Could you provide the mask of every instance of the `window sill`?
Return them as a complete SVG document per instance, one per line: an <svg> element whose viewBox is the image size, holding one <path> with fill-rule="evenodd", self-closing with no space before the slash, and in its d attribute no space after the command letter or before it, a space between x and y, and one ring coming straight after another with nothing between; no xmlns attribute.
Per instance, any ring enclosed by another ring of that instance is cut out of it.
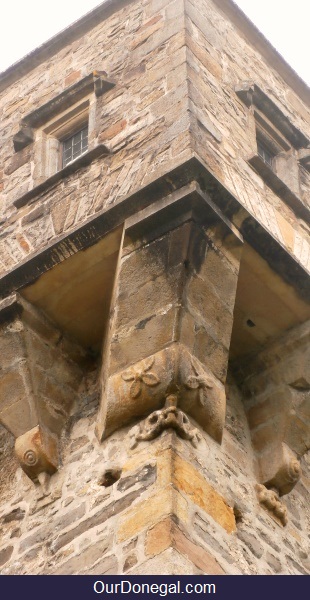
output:
<svg viewBox="0 0 310 600"><path fill-rule="evenodd" d="M60 170L35 187L16 199L13 203L16 208L20 208L29 203L40 194L46 191L54 185L71 174L83 167L89 165L92 161L101 156L108 155L109 151L105 145L101 144L88 151Z"/></svg>
<svg viewBox="0 0 310 600"><path fill-rule="evenodd" d="M248 162L256 171L262 177L265 182L287 205L291 207L297 215L305 220L305 221L310 222L310 211L299 196L296 195L276 174L263 160L259 155L256 154L248 158Z"/></svg>

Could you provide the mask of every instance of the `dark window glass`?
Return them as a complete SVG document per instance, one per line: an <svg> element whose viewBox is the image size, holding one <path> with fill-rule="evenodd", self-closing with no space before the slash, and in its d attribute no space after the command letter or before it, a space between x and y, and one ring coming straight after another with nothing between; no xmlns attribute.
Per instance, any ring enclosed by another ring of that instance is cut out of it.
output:
<svg viewBox="0 0 310 600"><path fill-rule="evenodd" d="M273 166L273 161L274 155L264 144L259 141L257 142L258 154L267 165L271 167Z"/></svg>
<svg viewBox="0 0 310 600"><path fill-rule="evenodd" d="M88 127L86 127L81 130L77 132L72 136L63 141L63 148L62 146L63 154L63 167L64 167L86 152L88 148Z"/></svg>

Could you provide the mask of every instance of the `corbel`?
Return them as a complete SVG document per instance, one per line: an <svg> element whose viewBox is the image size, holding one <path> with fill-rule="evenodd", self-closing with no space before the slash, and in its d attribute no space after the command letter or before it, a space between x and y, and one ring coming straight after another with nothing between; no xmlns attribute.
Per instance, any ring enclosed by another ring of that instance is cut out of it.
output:
<svg viewBox="0 0 310 600"><path fill-rule="evenodd" d="M110 328L103 355L101 401L96 431L100 441L121 427L143 419L138 428L135 441L145 441L158 435L168 426L193 444L198 440L188 419L192 419L220 445L222 439L226 408L225 383L233 318L233 310L243 241L237 230L194 182L190 189L178 190L143 210L126 221L124 239L120 251L111 312ZM224 295L221 286L224 279L230 282ZM202 349L206 346L214 348L209 354Z"/></svg>
<svg viewBox="0 0 310 600"><path fill-rule="evenodd" d="M53 474L57 469L59 462L58 442L73 405L77 398L77 390L83 375L83 368L86 358L85 352L75 343L68 339L39 311L18 294L13 294L0 303L0 346L1 350L0 365L0 423L15 437L15 451L21 467L29 478L35 481L40 479L41 474ZM69 384L64 383L62 373L70 373Z"/></svg>
<svg viewBox="0 0 310 600"><path fill-rule="evenodd" d="M238 376L245 398L245 405L256 459L259 485L257 489L259 502L283 526L287 521L286 511L279 508L282 504L280 498L290 493L298 482L301 476L300 458L310 449L310 370L310 320L290 330L259 353L243 367L239 365Z"/></svg>

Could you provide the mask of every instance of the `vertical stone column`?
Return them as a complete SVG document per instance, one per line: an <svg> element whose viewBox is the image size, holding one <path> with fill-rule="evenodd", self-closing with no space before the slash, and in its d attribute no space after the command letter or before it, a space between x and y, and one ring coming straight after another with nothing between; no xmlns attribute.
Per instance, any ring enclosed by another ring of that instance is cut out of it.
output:
<svg viewBox="0 0 310 600"><path fill-rule="evenodd" d="M178 422L190 415L216 442L221 442L225 416L225 381L242 242L236 231L218 212L209 200L196 191L176 200L172 197L165 200L160 208L149 210L139 216L139 221L128 223L120 255L118 276L116 281L110 331L103 358L101 407L98 422L98 437L102 439L118 428L162 410L167 412L152 415L147 424L141 424L137 437L145 434L153 422L159 433L171 419ZM146 434L155 437L155 432ZM184 432L182 436L192 435Z"/></svg>

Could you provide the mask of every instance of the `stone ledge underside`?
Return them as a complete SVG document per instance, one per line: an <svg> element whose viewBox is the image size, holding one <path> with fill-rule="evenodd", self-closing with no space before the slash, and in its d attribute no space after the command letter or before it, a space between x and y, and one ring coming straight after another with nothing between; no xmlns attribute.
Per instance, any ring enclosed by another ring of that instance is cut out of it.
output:
<svg viewBox="0 0 310 600"><path fill-rule="evenodd" d="M298 295L308 303L310 299L310 281L309 274L287 251L245 208L195 156L189 160L160 178L134 193L126 197L116 205L97 213L68 234L60 236L50 245L37 251L0 279L1 297L3 298L33 282L44 273L70 256L95 244L108 233L128 219L142 210L154 204L154 213L157 209L155 203L165 198L168 204L174 203L174 197L182 195L184 204L191 198L199 209L211 200L232 223L235 215L242 216L240 232L244 238L267 262L272 269L287 283L293 287Z"/></svg>

